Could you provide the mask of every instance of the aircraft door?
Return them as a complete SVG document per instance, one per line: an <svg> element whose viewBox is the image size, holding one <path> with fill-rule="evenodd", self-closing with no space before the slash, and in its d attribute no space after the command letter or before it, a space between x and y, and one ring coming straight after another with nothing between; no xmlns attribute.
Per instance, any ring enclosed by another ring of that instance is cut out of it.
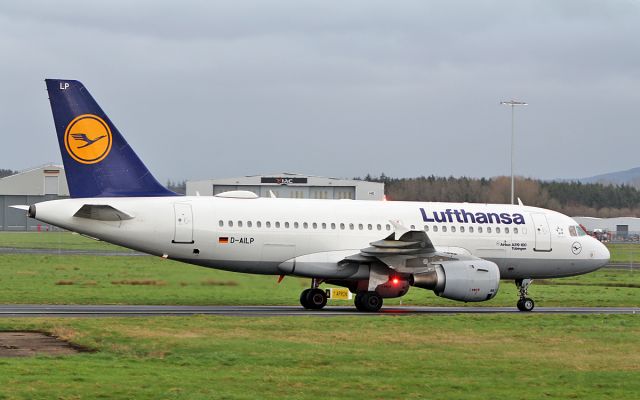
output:
<svg viewBox="0 0 640 400"><path fill-rule="evenodd" d="M193 238L193 219L192 208L190 204L182 203L174 203L175 219L175 229L173 243L194 243Z"/></svg>
<svg viewBox="0 0 640 400"><path fill-rule="evenodd" d="M551 234L549 228L547 219L545 215L541 213L532 213L531 215L533 219L535 232L535 244L534 251L541 251L548 252L552 250L551 245Z"/></svg>

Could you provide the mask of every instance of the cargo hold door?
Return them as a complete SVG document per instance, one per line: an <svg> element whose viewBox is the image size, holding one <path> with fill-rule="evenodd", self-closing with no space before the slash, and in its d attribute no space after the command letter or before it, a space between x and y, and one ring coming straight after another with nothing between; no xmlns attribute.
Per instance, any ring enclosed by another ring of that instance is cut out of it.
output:
<svg viewBox="0 0 640 400"><path fill-rule="evenodd" d="M174 203L175 219L175 227L173 243L185 243L189 244L194 243L193 238L193 219L192 208L190 204L182 203Z"/></svg>

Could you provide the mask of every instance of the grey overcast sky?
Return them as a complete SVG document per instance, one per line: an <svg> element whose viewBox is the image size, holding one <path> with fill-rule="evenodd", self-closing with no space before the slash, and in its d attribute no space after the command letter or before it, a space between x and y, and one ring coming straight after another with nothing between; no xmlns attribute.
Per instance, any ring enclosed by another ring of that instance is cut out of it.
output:
<svg viewBox="0 0 640 400"><path fill-rule="evenodd" d="M509 174L510 110L498 102L514 98L531 104L516 111L516 173L537 178L582 177L640 166L640 2L631 0L431 1L276 1L99 1L37 1L1 1L0 6L0 168L22 169L61 160L43 78L80 79L159 180L200 179L287 171L326 176L351 177L382 173L396 177L431 175L486 177Z"/></svg>

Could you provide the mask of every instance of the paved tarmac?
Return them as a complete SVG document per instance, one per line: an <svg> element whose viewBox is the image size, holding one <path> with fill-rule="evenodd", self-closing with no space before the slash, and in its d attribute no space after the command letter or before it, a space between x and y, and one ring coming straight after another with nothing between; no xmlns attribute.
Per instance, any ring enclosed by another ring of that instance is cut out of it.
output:
<svg viewBox="0 0 640 400"><path fill-rule="evenodd" d="M141 305L0 305L0 317L128 317L212 315L242 317L306 316L326 317L349 316L426 315L449 314L498 314L521 313L514 307L407 307L393 306L383 307L379 313L364 313L356 311L354 307L348 306L328 306L324 309L319 311L306 310L299 306L163 306ZM636 314L640 316L640 307L537 307L530 314Z"/></svg>

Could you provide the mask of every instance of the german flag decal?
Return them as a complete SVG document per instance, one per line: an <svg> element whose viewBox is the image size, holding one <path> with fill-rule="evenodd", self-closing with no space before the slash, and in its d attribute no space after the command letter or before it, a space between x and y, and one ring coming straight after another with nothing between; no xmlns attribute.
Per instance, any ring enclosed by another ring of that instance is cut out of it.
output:
<svg viewBox="0 0 640 400"><path fill-rule="evenodd" d="M229 238L227 237L219 237L219 244L228 244L229 242Z"/></svg>

